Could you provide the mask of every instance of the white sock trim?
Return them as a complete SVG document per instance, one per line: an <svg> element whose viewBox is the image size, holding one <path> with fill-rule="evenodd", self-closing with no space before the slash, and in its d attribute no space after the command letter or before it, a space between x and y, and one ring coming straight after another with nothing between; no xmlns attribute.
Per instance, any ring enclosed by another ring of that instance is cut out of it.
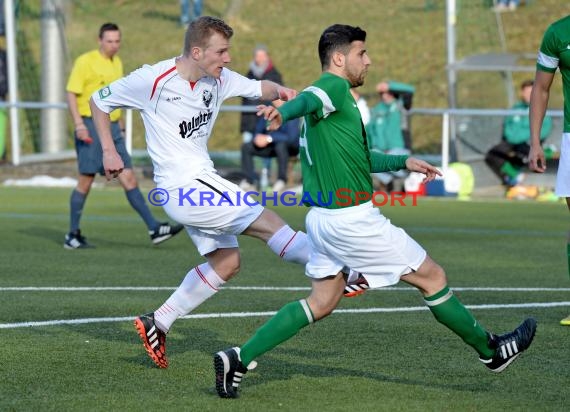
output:
<svg viewBox="0 0 570 412"><path fill-rule="evenodd" d="M310 323L314 323L314 319L311 311L306 299L303 299L299 301L306 315L309 322Z"/></svg>
<svg viewBox="0 0 570 412"><path fill-rule="evenodd" d="M213 269L209 264L210 263L205 263L205 264L197 266L194 269L199 278L207 285L216 292L219 291L219 287L225 283ZM199 267L202 266L202 268Z"/></svg>
<svg viewBox="0 0 570 412"><path fill-rule="evenodd" d="M276 232L273 235L267 242L268 246L277 254L281 257L283 257L288 246L293 240L296 237L297 233L291 229L290 225L285 225Z"/></svg>
<svg viewBox="0 0 570 412"><path fill-rule="evenodd" d="M427 306L431 307L439 305L450 299L453 295L453 293L451 289L450 289L445 295L435 300L433 300L429 301L424 299L425 302Z"/></svg>

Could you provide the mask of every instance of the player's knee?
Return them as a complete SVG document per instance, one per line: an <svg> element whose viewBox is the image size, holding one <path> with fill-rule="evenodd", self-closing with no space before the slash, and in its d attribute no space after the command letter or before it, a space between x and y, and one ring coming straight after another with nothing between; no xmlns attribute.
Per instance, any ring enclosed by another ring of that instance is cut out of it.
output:
<svg viewBox="0 0 570 412"><path fill-rule="evenodd" d="M75 190L85 195L87 195L89 192L91 188L92 184L94 180L94 175L80 175Z"/></svg>
<svg viewBox="0 0 570 412"><path fill-rule="evenodd" d="M219 249L215 252L206 256L211 266L218 275L221 278L226 281L237 275L240 270L241 260L239 252L237 249Z"/></svg>
<svg viewBox="0 0 570 412"><path fill-rule="evenodd" d="M128 191L136 188L138 185L135 174L134 173L132 169L124 169L122 173L119 176L120 183L121 183L124 189Z"/></svg>
<svg viewBox="0 0 570 412"><path fill-rule="evenodd" d="M215 272L217 273L219 277L226 281L230 279L238 274L240 270L240 266L239 263L227 262L214 268Z"/></svg>
<svg viewBox="0 0 570 412"><path fill-rule="evenodd" d="M280 229L287 223L277 214L273 211L268 209L264 209L262 213L243 233L250 236L256 237L266 242Z"/></svg>
<svg viewBox="0 0 570 412"><path fill-rule="evenodd" d="M431 285L432 283L432 288L439 290L447 285L447 277L444 269L438 264L434 263L430 271L429 278Z"/></svg>

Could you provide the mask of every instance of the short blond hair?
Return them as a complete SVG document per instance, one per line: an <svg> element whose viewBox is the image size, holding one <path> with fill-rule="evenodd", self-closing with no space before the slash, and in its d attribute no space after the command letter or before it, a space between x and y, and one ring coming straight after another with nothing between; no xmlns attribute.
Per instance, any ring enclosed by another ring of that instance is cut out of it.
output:
<svg viewBox="0 0 570 412"><path fill-rule="evenodd" d="M183 54L187 57L193 47L199 47L203 48L207 46L209 40L214 33L220 33L224 38L229 39L233 36L233 29L221 19L209 16L201 16L189 24L185 34Z"/></svg>

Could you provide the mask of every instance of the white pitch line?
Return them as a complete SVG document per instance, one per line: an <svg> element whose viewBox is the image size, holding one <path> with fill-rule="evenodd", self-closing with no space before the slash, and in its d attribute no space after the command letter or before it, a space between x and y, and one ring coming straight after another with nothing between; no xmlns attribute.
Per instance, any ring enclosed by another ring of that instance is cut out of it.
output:
<svg viewBox="0 0 570 412"><path fill-rule="evenodd" d="M173 291L178 287L148 286L135 287L131 286L86 287L31 287L0 287L0 292L17 291L36 291L63 292L67 291L71 292L98 291L159 291L164 290ZM451 287L455 291L469 291L480 292L484 291L497 292L565 292L570 291L570 288L527 287ZM295 287L250 286L226 286L221 288L225 290L256 291L310 291L311 287ZM369 291L416 291L416 289L411 287L387 287L376 289L369 289Z"/></svg>
<svg viewBox="0 0 570 412"><path fill-rule="evenodd" d="M35 327L82 324L97 323L122 322L132 321L135 317L112 317L108 318L88 318L60 320L37 321L14 323L8 323L0 324L0 329L12 329L30 327ZM472 310L487 309L507 309L530 308L542 308L563 307L570 306L570 301L563 301L561 302L543 302L531 303L509 304L495 304L467 305L466 307ZM186 319L236 318L257 317L266 317L275 315L276 311L267 311L263 312L240 312L218 313L209 313L189 315L182 317ZM336 314L357 314L380 313L410 312L425 311L429 309L425 306L418 306L414 307L384 308L342 309L338 309L333 312Z"/></svg>

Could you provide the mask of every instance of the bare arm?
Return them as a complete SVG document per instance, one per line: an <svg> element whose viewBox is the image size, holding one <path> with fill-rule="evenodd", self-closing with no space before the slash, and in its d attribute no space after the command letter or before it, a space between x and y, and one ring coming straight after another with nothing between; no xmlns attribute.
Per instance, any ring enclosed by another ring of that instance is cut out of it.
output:
<svg viewBox="0 0 570 412"><path fill-rule="evenodd" d="M437 168L430 164L422 160L412 157L408 157L406 161L406 167L408 170L424 174L425 178L423 179L422 183L426 183L433 180L438 176L442 176L442 174Z"/></svg>
<svg viewBox="0 0 570 412"><path fill-rule="evenodd" d="M269 100L271 101L279 99L287 101L295 97L298 93L293 89L287 88L276 83L268 80L262 80L261 85L262 93L261 100Z"/></svg>
<svg viewBox="0 0 570 412"><path fill-rule="evenodd" d="M538 70L536 70L535 81L532 90L530 104L530 130L531 136L529 158L529 166L532 171L543 173L546 169L544 154L540 141L541 130L548 104L550 88L555 74Z"/></svg>
<svg viewBox="0 0 570 412"><path fill-rule="evenodd" d="M103 156L103 164L107 180L109 180L113 177L117 177L122 171L124 168L124 164L116 149L111 133L111 123L109 114L99 109L92 99L89 100L93 121L94 121L102 148Z"/></svg>
<svg viewBox="0 0 570 412"><path fill-rule="evenodd" d="M67 100L69 111L73 120L75 133L78 139L84 141L89 144L92 143L92 139L89 135L87 128L84 123L82 117L79 112L77 102L77 98L76 94L68 91L67 94Z"/></svg>

